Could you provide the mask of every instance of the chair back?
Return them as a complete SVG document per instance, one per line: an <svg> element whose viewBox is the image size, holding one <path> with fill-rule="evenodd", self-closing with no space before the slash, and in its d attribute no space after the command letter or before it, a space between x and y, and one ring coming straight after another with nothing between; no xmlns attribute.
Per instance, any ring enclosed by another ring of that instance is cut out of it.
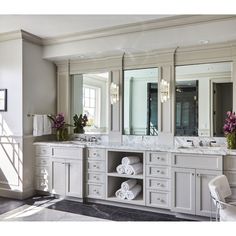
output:
<svg viewBox="0 0 236 236"><path fill-rule="evenodd" d="M217 200L220 201L225 202L225 198L230 197L232 193L230 188L229 183L226 176L225 175L221 175L212 179L208 184L209 189L212 197L217 201ZM214 203L216 204L215 200ZM223 207L222 205L221 207Z"/></svg>

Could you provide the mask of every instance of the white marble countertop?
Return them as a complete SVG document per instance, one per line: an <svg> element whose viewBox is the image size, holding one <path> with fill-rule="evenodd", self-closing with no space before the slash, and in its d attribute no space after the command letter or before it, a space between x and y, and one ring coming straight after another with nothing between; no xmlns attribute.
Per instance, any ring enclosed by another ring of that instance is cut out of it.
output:
<svg viewBox="0 0 236 236"><path fill-rule="evenodd" d="M71 141L66 141L62 142L54 141L44 141L42 142L36 142L33 144L38 145L36 144L55 146L79 147L85 148L86 147L111 149L120 150L125 150L146 151L162 151L176 153L189 153L196 154L217 155L236 155L236 150L232 150L228 149L225 147L208 147L210 146L199 147L201 146L195 147L188 146L184 147L176 147L153 145L144 145L139 143L135 144L131 144L109 143L95 143L91 142Z"/></svg>

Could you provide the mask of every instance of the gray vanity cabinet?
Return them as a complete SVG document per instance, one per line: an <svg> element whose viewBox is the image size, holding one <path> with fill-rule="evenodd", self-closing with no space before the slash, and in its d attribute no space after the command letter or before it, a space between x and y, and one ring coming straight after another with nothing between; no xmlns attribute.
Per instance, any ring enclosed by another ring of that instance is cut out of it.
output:
<svg viewBox="0 0 236 236"><path fill-rule="evenodd" d="M83 198L83 149L81 148L52 147L52 165L51 163L52 169L52 193L62 195L62 196Z"/></svg>
<svg viewBox="0 0 236 236"><path fill-rule="evenodd" d="M215 210L214 206L213 206L208 187L208 182L213 178L218 175L222 174L222 156L205 155L197 154L186 154L174 153L172 156L172 162L171 185L172 194L171 205L171 210L177 212L190 214L204 216L211 216Z"/></svg>

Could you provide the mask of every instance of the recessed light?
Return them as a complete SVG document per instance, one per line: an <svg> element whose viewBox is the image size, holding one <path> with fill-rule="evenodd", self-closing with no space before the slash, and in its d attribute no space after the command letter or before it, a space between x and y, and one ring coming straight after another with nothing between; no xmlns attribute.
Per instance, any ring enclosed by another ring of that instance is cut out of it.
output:
<svg viewBox="0 0 236 236"><path fill-rule="evenodd" d="M199 40L199 44L204 45L209 43L209 40Z"/></svg>

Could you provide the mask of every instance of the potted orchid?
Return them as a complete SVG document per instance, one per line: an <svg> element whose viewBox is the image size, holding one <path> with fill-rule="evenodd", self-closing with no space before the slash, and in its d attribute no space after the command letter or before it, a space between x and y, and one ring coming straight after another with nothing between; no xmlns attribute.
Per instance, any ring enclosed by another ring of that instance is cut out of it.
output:
<svg viewBox="0 0 236 236"><path fill-rule="evenodd" d="M69 136L68 131L68 127L73 126L65 122L65 117L63 113L59 113L56 115L48 115L48 116L52 123L52 127L56 132L57 141L64 141L68 140Z"/></svg>
<svg viewBox="0 0 236 236"><path fill-rule="evenodd" d="M227 139L228 148L231 149L236 149L236 117L235 112L228 111L227 114L227 118L225 119L225 123L223 129L224 129L224 133Z"/></svg>

